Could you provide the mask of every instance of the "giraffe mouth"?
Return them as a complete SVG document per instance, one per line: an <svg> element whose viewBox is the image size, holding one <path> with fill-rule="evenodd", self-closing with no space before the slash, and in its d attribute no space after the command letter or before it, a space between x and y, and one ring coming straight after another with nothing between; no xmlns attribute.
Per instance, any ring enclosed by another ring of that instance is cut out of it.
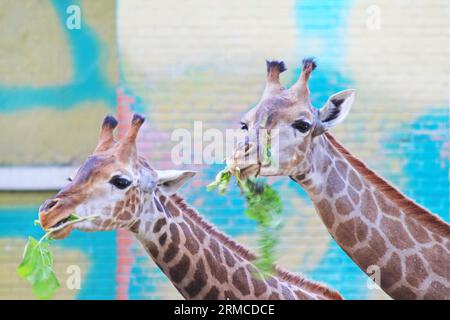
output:
<svg viewBox="0 0 450 320"><path fill-rule="evenodd" d="M63 219L56 223L50 227L51 229L54 228L58 228L62 226L63 224L67 223L70 219L70 217L67 217Z"/></svg>
<svg viewBox="0 0 450 320"><path fill-rule="evenodd" d="M57 239L65 238L71 231L75 229L87 231L91 231L92 230L85 225L83 225L83 222L92 221L96 220L100 216L97 214L86 216L79 216L74 213L60 220L56 223L52 225L52 227L44 229L46 232L50 232L52 238Z"/></svg>
<svg viewBox="0 0 450 320"><path fill-rule="evenodd" d="M244 180L249 178L261 176L262 177L279 176L280 174L277 167L271 167L270 164L254 164L243 168L238 169L236 168L232 168L231 170L235 175L239 170L239 175L240 179Z"/></svg>
<svg viewBox="0 0 450 320"><path fill-rule="evenodd" d="M52 232L51 237L52 239L59 240L66 238L71 232L73 228L73 226L72 225L63 226L63 227L57 231Z"/></svg>
<svg viewBox="0 0 450 320"><path fill-rule="evenodd" d="M253 164L243 168L240 168L239 173L239 175L240 179L244 179L244 180L248 178L258 176L260 172L261 168L261 165L257 164ZM236 170L235 168L235 172L236 174Z"/></svg>
<svg viewBox="0 0 450 320"><path fill-rule="evenodd" d="M69 216L62 219L55 223L50 227L45 229L47 231L56 229L57 230L51 232L51 238L58 240L65 238L69 235L73 228L73 227L69 222L71 221L70 216Z"/></svg>

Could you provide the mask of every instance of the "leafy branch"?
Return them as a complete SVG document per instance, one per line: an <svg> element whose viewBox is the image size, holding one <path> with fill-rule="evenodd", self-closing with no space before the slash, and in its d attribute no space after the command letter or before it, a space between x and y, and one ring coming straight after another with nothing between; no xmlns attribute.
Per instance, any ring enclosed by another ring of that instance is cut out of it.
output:
<svg viewBox="0 0 450 320"><path fill-rule="evenodd" d="M49 248L50 246L51 234L73 224L88 220L94 219L97 215L82 217L73 214L68 218L67 222L55 227L47 229L45 234L38 241L34 238L30 236L24 250L23 259L17 269L17 275L31 283L33 294L39 299L50 299L60 286L60 284L53 269L53 256ZM34 225L40 225L39 221L35 221Z"/></svg>
<svg viewBox="0 0 450 320"><path fill-rule="evenodd" d="M247 207L245 213L248 217L257 223L259 236L258 241L259 253L255 265L262 271L269 274L273 273L273 268L275 260L275 250L278 240L278 233L281 220L281 215L283 210L281 200L277 192L271 186L261 179L253 179L241 180L239 170L235 173L235 176L239 187L246 200ZM224 194L231 179L232 173L226 168L217 174L214 182L208 185L207 190L211 191L217 188L220 194Z"/></svg>

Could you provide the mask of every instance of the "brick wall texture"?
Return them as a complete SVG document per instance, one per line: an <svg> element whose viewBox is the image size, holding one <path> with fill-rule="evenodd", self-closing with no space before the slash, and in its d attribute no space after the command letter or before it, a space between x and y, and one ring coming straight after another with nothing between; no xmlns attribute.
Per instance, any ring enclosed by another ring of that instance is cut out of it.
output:
<svg viewBox="0 0 450 320"><path fill-rule="evenodd" d="M450 6L447 0L300 1L236 0L211 2L206 0L174 1L120 0L115 5L114 24L99 24L91 27L100 34L114 27L115 48L102 41L104 51L116 55L117 81L113 81L114 107L121 120L129 119L132 112L141 112L148 118L139 137L139 149L156 169L194 169L200 173L180 192L206 218L237 241L256 249L256 225L243 214L245 206L235 187L226 197L206 192L206 186L225 164L174 165L171 159L171 150L176 144L170 137L178 127L193 131L194 121L201 121L204 129L238 128L240 116L259 101L265 82L265 59L283 59L289 69L282 75L282 83L288 87L298 78L302 57L315 56L318 64L310 82L313 106L320 108L331 94L347 88L355 88L358 96L346 121L331 131L348 149L410 197L449 222L449 18ZM57 267L61 279L65 280L64 267L76 263L83 267L83 285L80 291L60 290L61 298L148 299L182 298L133 238L124 232L84 234L76 231L70 238L54 245ZM338 289L346 299L387 299L386 294L367 286L367 278L335 243L326 230L305 193L287 177L269 180L281 194L284 206L283 224L277 249L278 263L291 270ZM0 208L5 218L0 221L0 297L23 297L30 291L12 272L19 259L17 254L24 244L38 206L19 204ZM50 158L40 148L34 151L42 163L67 163L72 151L54 152ZM47 108L6 110L0 108L0 123L23 112L46 113ZM73 143L77 155L72 161L81 161L89 152L84 139ZM12 156L0 157L1 163L22 163L21 152L28 157L26 148ZM106 107L99 112L85 117L98 126ZM97 130L81 130L95 140ZM201 144L201 137L192 137L192 144ZM92 113L93 104L86 108Z"/></svg>

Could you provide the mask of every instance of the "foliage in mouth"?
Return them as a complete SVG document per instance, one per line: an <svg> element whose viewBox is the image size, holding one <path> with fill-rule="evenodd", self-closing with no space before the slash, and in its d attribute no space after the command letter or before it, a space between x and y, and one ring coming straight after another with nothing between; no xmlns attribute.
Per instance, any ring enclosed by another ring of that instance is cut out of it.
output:
<svg viewBox="0 0 450 320"><path fill-rule="evenodd" d="M49 241L54 234L57 239L57 235L61 233L63 229L72 225L83 221L95 219L98 215L94 215L85 217L80 217L75 214L71 214L71 215L61 220L48 229L44 229L45 233L39 241L30 236L24 250L23 259L17 270L17 274L22 278L30 282L32 286L33 294L40 299L50 299L60 286L59 282L53 270L53 256L50 250L50 243ZM35 225L40 225L40 222L35 220Z"/></svg>
<svg viewBox="0 0 450 320"><path fill-rule="evenodd" d="M52 229L57 228L61 226L67 222L70 221L70 216L68 217L63 219L58 222L49 228Z"/></svg>
<svg viewBox="0 0 450 320"><path fill-rule="evenodd" d="M247 178L245 174L255 169L253 165L241 170L237 167L232 173L229 168L225 168L216 175L215 181L207 186L208 191L218 189L219 194L226 194L227 188L233 174L241 191L245 198L247 205L245 212L246 215L257 223L259 232L259 237L258 241L259 247L259 254L255 264L261 271L268 274L272 274L274 270L275 258L275 248L278 241L278 232L281 220L282 206L281 200L278 194L270 185L258 178ZM257 173L260 169L259 165Z"/></svg>

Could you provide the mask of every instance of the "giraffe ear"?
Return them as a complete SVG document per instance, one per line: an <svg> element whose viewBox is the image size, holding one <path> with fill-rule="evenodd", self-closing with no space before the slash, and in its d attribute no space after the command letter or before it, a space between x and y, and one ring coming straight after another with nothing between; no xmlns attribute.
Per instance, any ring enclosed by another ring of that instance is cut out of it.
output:
<svg viewBox="0 0 450 320"><path fill-rule="evenodd" d="M314 131L313 135L317 136L340 123L346 118L353 104L355 97L355 89L349 89L337 93L331 96L323 107L319 111L319 122Z"/></svg>
<svg viewBox="0 0 450 320"><path fill-rule="evenodd" d="M173 170L156 170L157 174L157 185L163 193L169 196L175 194L182 185L197 173L193 171Z"/></svg>

